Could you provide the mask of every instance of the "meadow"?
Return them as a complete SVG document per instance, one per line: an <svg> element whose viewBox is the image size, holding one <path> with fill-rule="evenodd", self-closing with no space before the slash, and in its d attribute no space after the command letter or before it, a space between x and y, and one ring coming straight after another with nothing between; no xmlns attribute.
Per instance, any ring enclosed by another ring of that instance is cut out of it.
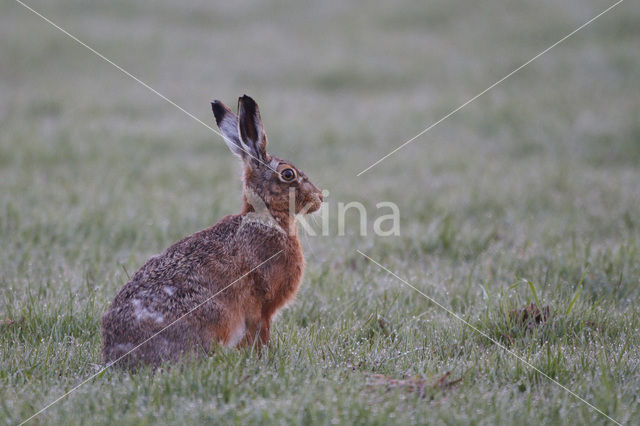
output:
<svg viewBox="0 0 640 426"><path fill-rule="evenodd" d="M302 238L308 264L297 300L279 316L266 351L224 350L180 368L130 373L110 368L32 420L29 424L336 424L611 424L604 416L362 256L358 249L620 423L640 424L640 3L624 2L380 164L358 177L363 169L609 6L606 0L528 1L403 0L377 3L349 1L297 2L292 0L212 2L203 0L138 2L123 1L29 0L28 4L214 128L209 102L217 98L232 106L244 92L258 100L272 152L301 168L318 186L331 192L326 200L333 215L338 202L360 201L374 218L378 201L393 201L400 209L400 236L381 236L359 234L357 214L350 212L344 237L336 231ZM0 3L0 422L16 425L100 370L100 317L119 289L150 255L240 209L240 168L220 137L12 0ZM524 307L532 303L549 311L538 321L521 321Z"/></svg>

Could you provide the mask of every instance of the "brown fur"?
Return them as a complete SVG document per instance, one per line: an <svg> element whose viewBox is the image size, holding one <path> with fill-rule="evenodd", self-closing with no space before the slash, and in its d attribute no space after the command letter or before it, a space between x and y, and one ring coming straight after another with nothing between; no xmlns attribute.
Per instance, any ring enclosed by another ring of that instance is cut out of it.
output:
<svg viewBox="0 0 640 426"><path fill-rule="evenodd" d="M185 238L171 246L163 253L148 260L121 289L102 318L103 347L102 356L105 363L121 360L119 364L130 367L146 364L156 366L165 361L176 361L185 357L210 352L217 345L252 344L263 345L268 343L272 317L294 297L301 281L305 264L293 217L289 214L289 187L296 188L295 210L302 213L307 206L309 212L317 210L322 202L322 194L305 175L290 164L266 153L266 141L257 105L246 95L239 99L239 117L218 101L212 104L215 117L227 144L244 162L243 208L240 214L227 216L211 227ZM289 167L296 171L298 179L291 183L282 182L278 173ZM252 220L268 212L277 223ZM256 194L265 207L267 211L257 211L255 199ZM274 255L267 263L252 271L257 266ZM123 356L143 342L139 348Z"/></svg>

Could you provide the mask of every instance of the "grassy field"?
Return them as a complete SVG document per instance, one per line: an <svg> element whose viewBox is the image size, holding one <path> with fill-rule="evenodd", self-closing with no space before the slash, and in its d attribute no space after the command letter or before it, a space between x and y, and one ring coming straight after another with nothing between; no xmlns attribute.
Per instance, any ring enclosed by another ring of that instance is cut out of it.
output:
<svg viewBox="0 0 640 426"><path fill-rule="evenodd" d="M216 97L231 105L245 92L259 101L272 152L293 162L329 193L329 211L335 215L338 202L361 201L374 218L378 201L394 201L401 211L401 236L379 237L358 235L357 216L350 216L347 236L332 235L303 238L308 265L298 298L278 319L267 351L228 350L178 369L130 374L110 369L31 421L35 424L335 423L524 424L608 424L607 419L357 253L359 249L621 423L640 423L640 3L625 2L375 168L356 178L361 170L610 5L606 0L464 2L447 0L382 2L326 1L219 2L34 0L27 3L212 126L209 102ZM0 422L16 425L100 369L100 317L120 287L151 256L181 238L240 210L239 167L220 138L12 0L0 3L0 345ZM521 325L516 312L531 302L550 308L546 321ZM408 383L425 383L418 393Z"/></svg>

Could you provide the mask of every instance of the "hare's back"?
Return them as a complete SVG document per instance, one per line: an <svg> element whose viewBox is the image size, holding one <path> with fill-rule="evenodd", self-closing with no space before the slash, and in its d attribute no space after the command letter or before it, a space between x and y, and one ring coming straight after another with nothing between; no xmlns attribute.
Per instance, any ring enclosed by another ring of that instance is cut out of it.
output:
<svg viewBox="0 0 640 426"><path fill-rule="evenodd" d="M183 300L188 304L190 295L206 290L215 290L218 286L216 280L224 280L224 276L234 274L236 252L236 248L231 245L233 235L239 224L239 220L232 216L228 216L213 226L204 230L182 239L171 246L164 252L151 258L136 272L128 283L124 285L114 300L112 306L129 302L133 298L144 301L147 306L151 300L168 305Z"/></svg>

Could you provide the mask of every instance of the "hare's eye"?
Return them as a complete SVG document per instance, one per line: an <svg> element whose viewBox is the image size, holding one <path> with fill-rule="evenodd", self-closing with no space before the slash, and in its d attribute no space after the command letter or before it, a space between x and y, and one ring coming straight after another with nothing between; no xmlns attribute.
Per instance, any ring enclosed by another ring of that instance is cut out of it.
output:
<svg viewBox="0 0 640 426"><path fill-rule="evenodd" d="M280 177L283 182L291 182L296 178L296 174L294 170L290 168L287 168L280 172Z"/></svg>

